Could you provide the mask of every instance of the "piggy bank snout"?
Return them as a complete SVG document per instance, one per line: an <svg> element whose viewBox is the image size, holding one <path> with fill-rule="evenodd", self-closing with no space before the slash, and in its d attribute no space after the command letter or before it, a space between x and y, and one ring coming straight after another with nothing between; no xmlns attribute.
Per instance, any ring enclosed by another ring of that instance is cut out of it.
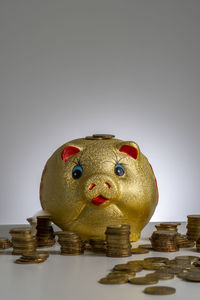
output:
<svg viewBox="0 0 200 300"><path fill-rule="evenodd" d="M111 177L103 175L94 175L87 180L85 184L85 193L86 197L89 201L94 198L100 195L101 195L109 199L113 199L117 197L119 193L118 185L117 184Z"/></svg>

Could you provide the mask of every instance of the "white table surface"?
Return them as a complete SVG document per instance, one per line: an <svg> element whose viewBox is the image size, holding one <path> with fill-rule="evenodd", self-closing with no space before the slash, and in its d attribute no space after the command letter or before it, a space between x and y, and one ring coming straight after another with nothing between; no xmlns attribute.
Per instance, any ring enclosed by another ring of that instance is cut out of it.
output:
<svg viewBox="0 0 200 300"><path fill-rule="evenodd" d="M144 294L143 291L146 286L126 284L120 285L105 285L98 283L98 280L103 277L112 269L115 264L121 263L125 263L130 260L137 259L142 259L146 257L159 256L167 257L171 259L179 255L195 255L200 256L194 249L182 249L178 252L171 253L157 252L150 251L148 254L138 255L133 255L127 258L112 258L101 255L97 255L87 251L84 255L76 256L63 256L59 254L59 245L56 245L49 249L50 253L49 257L45 262L38 264L23 265L15 264L14 261L19 256L13 256L10 249L1 251L0 260L0 299L5 300L56 300L75 300L79 299L90 300L113 300L152 299L156 298L157 300L164 299L199 299L200 291L200 283L187 282L175 277L173 280L165 280L161 281L156 285L170 286L176 288L176 294L165 296L153 296ZM139 244L149 242L148 238L154 230L155 223L149 223L143 231L141 239L133 245L136 246ZM9 236L9 229L17 225L5 225L0 227L0 236ZM179 233L186 233L186 228L184 222L179 228ZM148 271L141 271L138 276L148 273Z"/></svg>

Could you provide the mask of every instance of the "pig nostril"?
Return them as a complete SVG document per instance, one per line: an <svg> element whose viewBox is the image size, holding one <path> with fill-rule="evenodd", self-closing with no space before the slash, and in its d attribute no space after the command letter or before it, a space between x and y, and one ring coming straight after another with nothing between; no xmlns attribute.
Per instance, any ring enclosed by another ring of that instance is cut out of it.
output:
<svg viewBox="0 0 200 300"><path fill-rule="evenodd" d="M111 188L110 184L107 182L105 182L105 183L109 189Z"/></svg>
<svg viewBox="0 0 200 300"><path fill-rule="evenodd" d="M89 190L91 190L97 185L95 184L91 184L89 188Z"/></svg>

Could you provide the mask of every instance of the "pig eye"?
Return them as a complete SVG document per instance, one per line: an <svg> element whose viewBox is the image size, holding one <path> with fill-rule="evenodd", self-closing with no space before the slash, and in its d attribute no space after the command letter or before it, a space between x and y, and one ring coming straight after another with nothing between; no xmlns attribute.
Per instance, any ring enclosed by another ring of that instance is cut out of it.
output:
<svg viewBox="0 0 200 300"><path fill-rule="evenodd" d="M123 166L119 164L116 164L115 167L114 171L117 176L123 176L125 172L125 170Z"/></svg>
<svg viewBox="0 0 200 300"><path fill-rule="evenodd" d="M80 166L75 166L72 171L72 176L74 179L78 179L82 176L83 170L84 169Z"/></svg>

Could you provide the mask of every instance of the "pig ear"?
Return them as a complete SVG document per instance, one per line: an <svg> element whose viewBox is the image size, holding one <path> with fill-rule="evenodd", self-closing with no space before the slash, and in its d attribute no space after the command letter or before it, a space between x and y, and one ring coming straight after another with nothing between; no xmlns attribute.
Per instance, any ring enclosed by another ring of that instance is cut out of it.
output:
<svg viewBox="0 0 200 300"><path fill-rule="evenodd" d="M62 150L61 157L64 162L66 162L69 158L71 156L81 151L80 150L79 148L74 146L69 145L67 146Z"/></svg>
<svg viewBox="0 0 200 300"><path fill-rule="evenodd" d="M134 159L138 159L139 157L140 151L139 147L136 143L131 141L126 141L128 142L124 142L117 145L118 150L121 152L126 153L126 154Z"/></svg>

